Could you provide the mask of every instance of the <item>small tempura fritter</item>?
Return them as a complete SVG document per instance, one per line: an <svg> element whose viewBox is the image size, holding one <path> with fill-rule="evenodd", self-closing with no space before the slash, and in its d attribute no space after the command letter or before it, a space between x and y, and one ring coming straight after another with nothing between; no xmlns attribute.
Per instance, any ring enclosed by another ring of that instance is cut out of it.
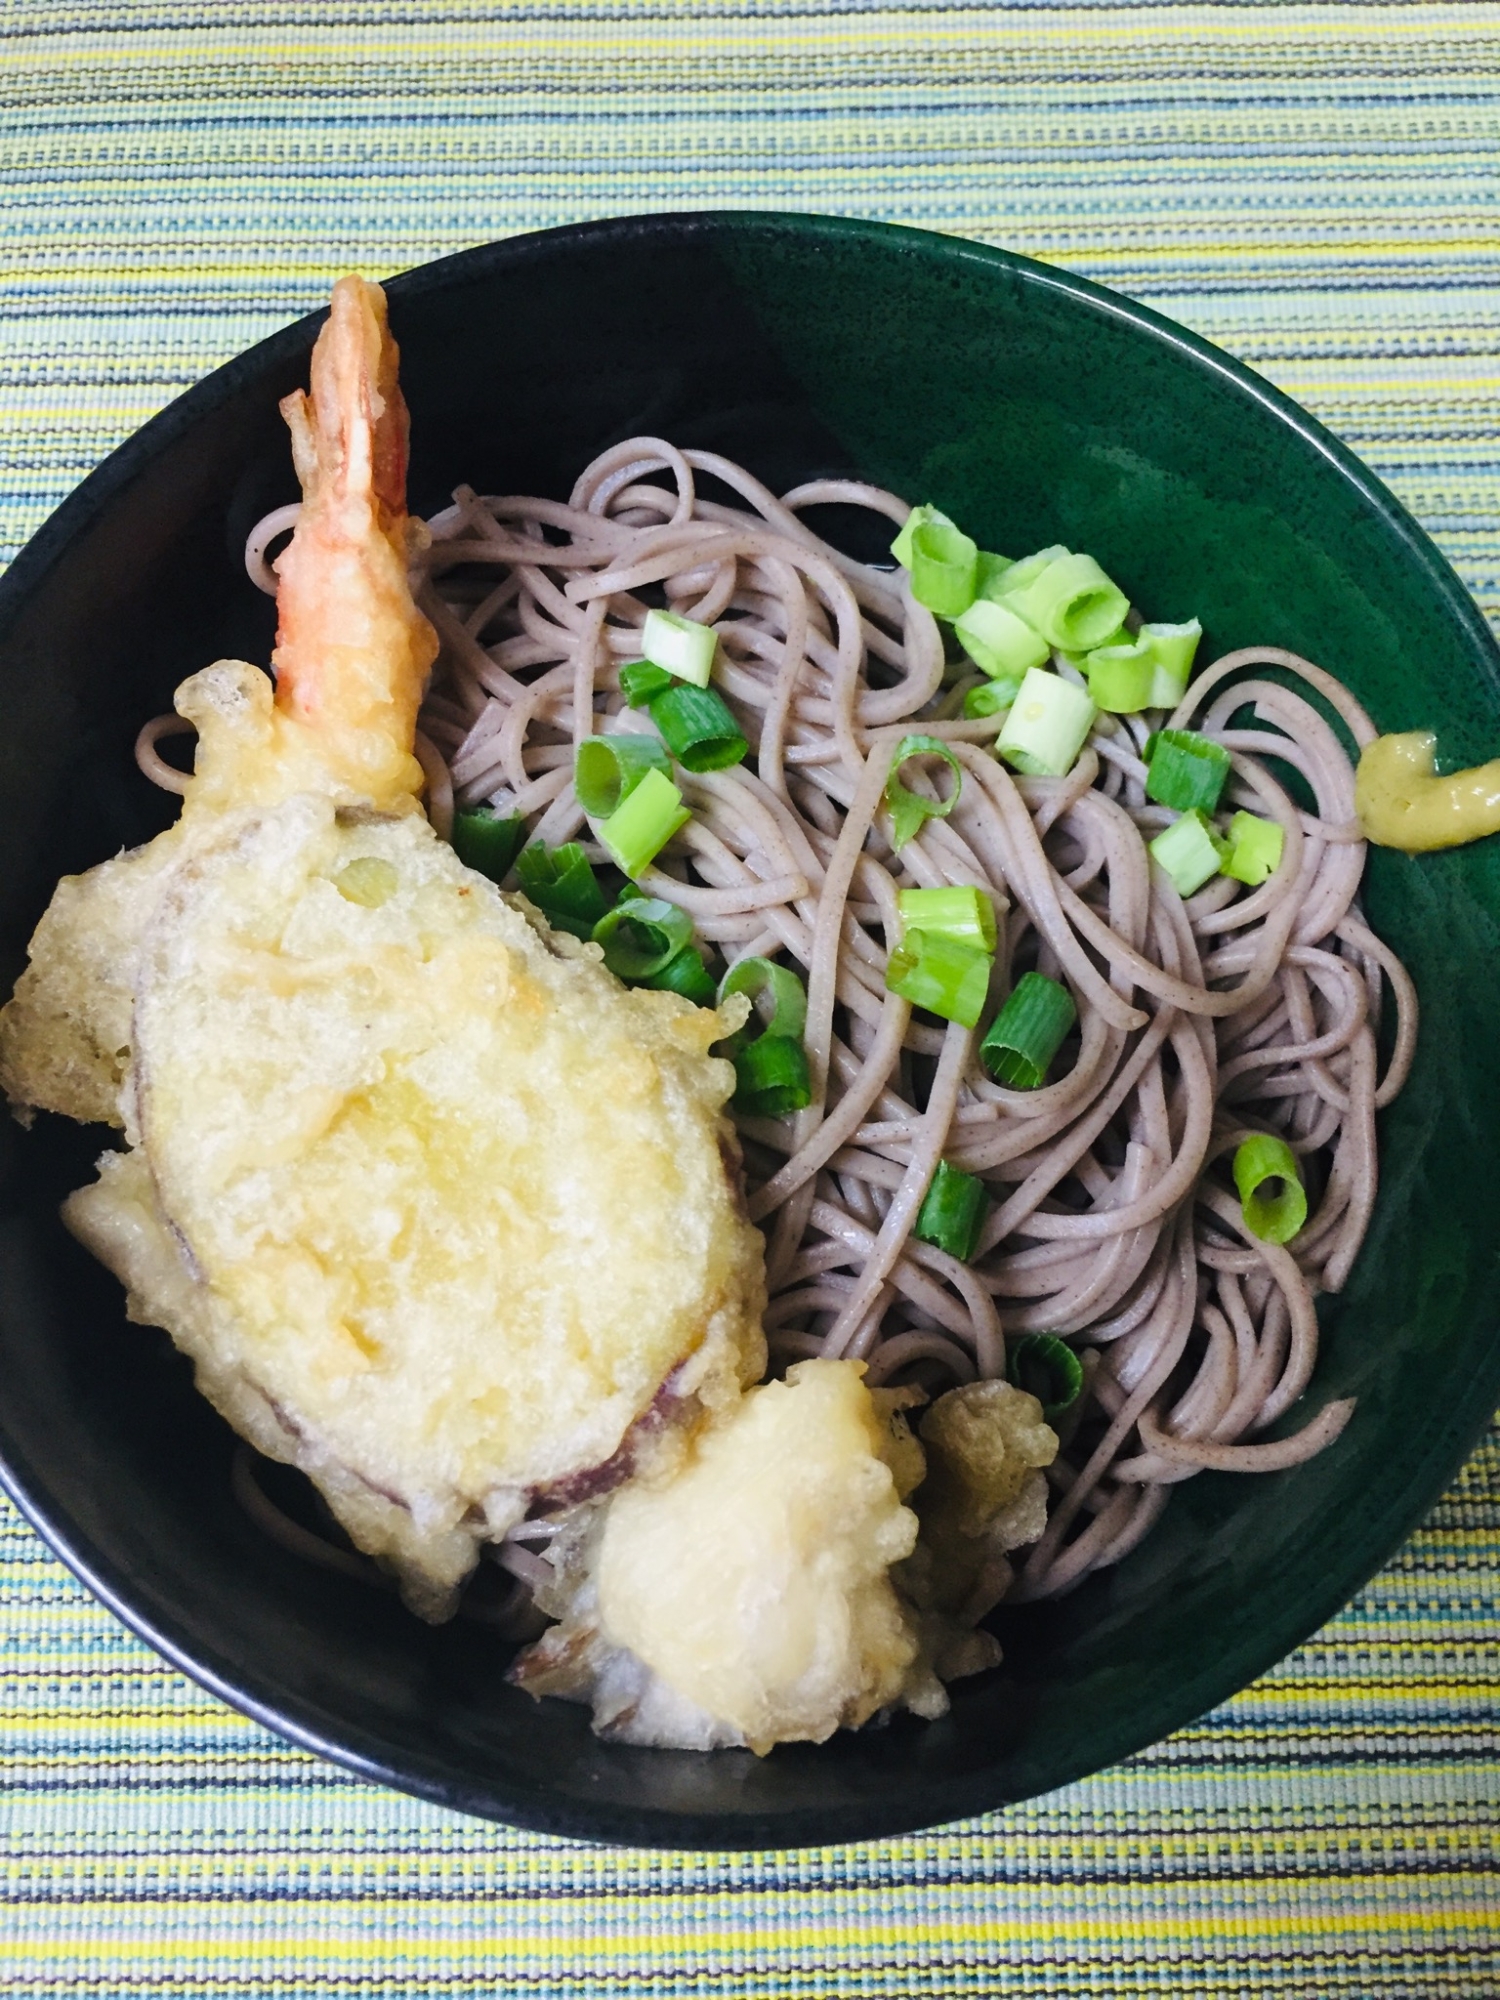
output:
<svg viewBox="0 0 1500 2000"><path fill-rule="evenodd" d="M547 1599L563 1618L518 1664L515 1675L532 1691L591 1701L601 1732L631 1742L698 1748L743 1745L762 1753L778 1741L822 1739L901 1702L935 1715L947 1705L941 1688L921 1661L915 1620L891 1584L890 1570L915 1547L919 1521L902 1501L923 1476L923 1457L886 1392L877 1399L863 1384L861 1363L813 1359L796 1365L786 1379L751 1390L725 1420L701 1433L674 1477L635 1482L612 1497L563 1590Z"/></svg>

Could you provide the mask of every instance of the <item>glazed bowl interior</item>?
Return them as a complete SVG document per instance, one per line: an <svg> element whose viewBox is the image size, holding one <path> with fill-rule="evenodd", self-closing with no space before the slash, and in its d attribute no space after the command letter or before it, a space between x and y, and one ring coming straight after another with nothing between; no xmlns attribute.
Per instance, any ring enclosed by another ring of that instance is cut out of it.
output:
<svg viewBox="0 0 1500 2000"><path fill-rule="evenodd" d="M62 1232L56 1202L85 1178L102 1139L47 1117L5 1134L0 1313L0 1453L10 1491L64 1557L143 1636L230 1702L354 1769L457 1808L557 1833L692 1847L761 1847L862 1837L951 1819L1058 1786L1153 1742L1246 1683L1333 1613L1418 1522L1500 1397L1493 1193L1500 1065L1500 852L1493 842L1421 861L1377 852L1367 877L1368 914L1417 975L1425 1022L1411 1085L1382 1119L1383 1186L1349 1289L1323 1305L1323 1353L1302 1416L1336 1394L1359 1397L1357 1416L1333 1449L1293 1472L1191 1480L1135 1555L1057 1604L1003 1616L1004 1668L954 1688L951 1715L753 1755L651 1752L599 1743L580 1708L532 1701L503 1682L504 1652L481 1627L427 1628L361 1585L306 1568L255 1530L230 1495L233 1442L161 1332L127 1325L118 1288ZM854 473L943 506L989 546L1014 554L1057 541L1095 553L1150 617L1202 617L1206 654L1261 641L1309 653L1352 685L1384 729L1437 724L1446 750L1465 761L1500 744L1495 646L1452 574L1383 488L1292 406L1212 350L1136 307L1024 260L911 231L808 218L722 215L609 223L512 241L423 268L389 287L413 423L412 506L433 512L456 485L563 496L594 453L636 432L729 453L779 490L816 474ZM0 892L7 985L56 877L154 832L172 810L134 771L130 739L181 678L219 655L268 661L274 615L242 568L246 528L296 491L276 400L304 380L313 318L221 369L131 440L53 517L0 586L5 876Z"/></svg>

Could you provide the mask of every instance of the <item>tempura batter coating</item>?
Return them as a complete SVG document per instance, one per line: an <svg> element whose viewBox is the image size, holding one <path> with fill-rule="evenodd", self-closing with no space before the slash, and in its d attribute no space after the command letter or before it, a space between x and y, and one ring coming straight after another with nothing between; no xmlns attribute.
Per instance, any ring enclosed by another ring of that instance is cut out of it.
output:
<svg viewBox="0 0 1500 2000"><path fill-rule="evenodd" d="M1008 1553L1038 1539L1046 1525L1048 1488L1044 1472L1057 1456L1058 1440L1035 1397L1004 1380L978 1380L947 1391L923 1412L918 1428L928 1470L917 1500L922 1537L900 1574L902 1588L922 1612L923 1644L939 1676L948 1681L998 1663L999 1644L977 1625L1004 1596L1014 1579Z"/></svg>
<svg viewBox="0 0 1500 2000"><path fill-rule="evenodd" d="M134 981L137 948L177 849L176 829L147 846L126 852L81 875L63 878L31 941L29 962L0 1018L0 1089L26 1123L37 1107L87 1123L122 1125L121 1093L129 1068L133 1037Z"/></svg>
<svg viewBox="0 0 1500 2000"><path fill-rule="evenodd" d="M891 1584L891 1567L913 1551L919 1522L902 1500L922 1478L924 1458L886 1394L865 1388L862 1362L809 1360L747 1395L728 1417L698 1435L683 1466L670 1479L634 1482L610 1500L596 1544L585 1553L570 1598L548 1604L565 1615L518 1666L516 1678L533 1691L591 1701L600 1730L628 1741L696 1748L742 1744L762 1753L778 1741L820 1740L902 1702L925 1714L942 1713L947 1698L921 1660L917 1623Z"/></svg>

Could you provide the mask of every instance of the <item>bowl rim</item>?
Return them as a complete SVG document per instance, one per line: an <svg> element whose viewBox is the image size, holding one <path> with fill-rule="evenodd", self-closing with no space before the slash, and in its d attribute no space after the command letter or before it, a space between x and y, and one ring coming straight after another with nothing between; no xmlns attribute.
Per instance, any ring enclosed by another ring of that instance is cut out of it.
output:
<svg viewBox="0 0 1500 2000"><path fill-rule="evenodd" d="M138 1606L129 1575L56 1509L29 1468L23 1441L0 1434L0 1486L56 1555L120 1621L199 1686L284 1739L366 1779L455 1810L546 1835L701 1851L786 1849L900 1834L1015 1805L1035 1793L1023 1790L999 1799L982 1774L908 1785L890 1810L874 1804L725 1816L579 1800L543 1802L492 1780L477 1784L420 1752L400 1752L309 1699L267 1691L265 1677L222 1659L171 1619ZM1442 553L1399 500L1345 445L1283 392L1215 345L1152 309L1080 276L999 247L896 223L796 211L722 209L604 218L515 235L434 259L383 282L397 305L494 272L604 247L731 235L866 240L886 253L955 261L1065 296L1092 313L1145 332L1194 369L1218 378L1301 439L1375 512L1455 621L1462 644L1495 683L1500 683L1500 642ZM1075 1783L1157 1743L1249 1685L1341 1610L1415 1530L1485 1433L1500 1393L1500 1345L1491 1374L1471 1377L1470 1395L1433 1425L1421 1471L1350 1536L1348 1559L1302 1599L1303 1611L1268 1639L1249 1638L1176 1684L1171 1709L1182 1719L1120 1727L1106 1764L1084 1755L1054 1775L1052 1787ZM192 385L118 445L48 516L0 578L0 639L72 544L154 457L236 393L245 377L309 349L328 312L325 306L269 334Z"/></svg>

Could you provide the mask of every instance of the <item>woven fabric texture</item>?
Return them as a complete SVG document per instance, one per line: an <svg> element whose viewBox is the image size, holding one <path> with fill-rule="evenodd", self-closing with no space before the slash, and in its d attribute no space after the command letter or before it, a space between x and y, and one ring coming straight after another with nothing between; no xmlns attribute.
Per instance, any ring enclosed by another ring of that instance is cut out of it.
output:
<svg viewBox="0 0 1500 2000"><path fill-rule="evenodd" d="M905 221L1000 242L1125 289L1216 339L1313 409L1393 485L1500 620L1499 7L1487 4L1173 5L779 0L0 0L0 558L9 558L82 474L161 405L234 351L318 303L346 267L378 276L497 235L610 213L734 205L829 210ZM11 1511L0 1512L0 1985L8 2000L63 1996L536 1996L1078 1996L1308 2000L1500 1996L1500 1435L1493 1436L1426 1527L1343 1616L1241 1698L1121 1769L1004 1815L867 1847L748 1857L651 1854L555 1842L477 1824L349 1780L228 1712L150 1654L81 1591Z"/></svg>

